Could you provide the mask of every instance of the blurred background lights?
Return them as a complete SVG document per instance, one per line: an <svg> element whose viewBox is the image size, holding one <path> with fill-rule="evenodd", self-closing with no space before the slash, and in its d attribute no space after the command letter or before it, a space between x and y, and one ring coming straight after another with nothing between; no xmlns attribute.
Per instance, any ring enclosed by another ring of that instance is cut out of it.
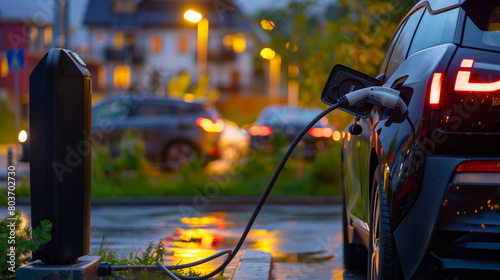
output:
<svg viewBox="0 0 500 280"><path fill-rule="evenodd" d="M202 15L199 13L192 10L189 10L184 13L184 18L189 21L196 23L200 21L202 19Z"/></svg>
<svg viewBox="0 0 500 280"><path fill-rule="evenodd" d="M270 20L262 20L261 23L262 28L265 30L273 30L275 26L274 22Z"/></svg>
<svg viewBox="0 0 500 280"><path fill-rule="evenodd" d="M298 46L294 44L292 44L288 41L286 44L286 49L292 52L296 52L298 50Z"/></svg>
<svg viewBox="0 0 500 280"><path fill-rule="evenodd" d="M263 48L260 53L261 56L265 59L266 59L270 60L274 58L276 54L275 55L275 51L269 48Z"/></svg>
<svg viewBox="0 0 500 280"><path fill-rule="evenodd" d="M288 68L288 73L290 77L290 78L294 78L298 76L300 72L298 65L295 63L291 64L290 64Z"/></svg>
<svg viewBox="0 0 500 280"><path fill-rule="evenodd" d="M339 141L341 138L341 133L338 131L336 131L334 132L332 137L334 141Z"/></svg>

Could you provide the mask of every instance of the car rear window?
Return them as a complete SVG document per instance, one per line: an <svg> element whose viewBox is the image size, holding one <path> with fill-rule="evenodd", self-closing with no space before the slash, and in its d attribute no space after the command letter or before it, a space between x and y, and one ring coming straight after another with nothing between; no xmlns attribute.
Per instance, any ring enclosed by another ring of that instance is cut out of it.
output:
<svg viewBox="0 0 500 280"><path fill-rule="evenodd" d="M309 109L305 108L287 107L277 107L275 108L269 108L262 112L258 119L258 122L272 124L283 124L285 125L289 123L308 123L314 119L321 111L317 108L313 108ZM315 124L316 127L322 125L324 126L328 125L328 119L325 117L320 120L320 122Z"/></svg>
<svg viewBox="0 0 500 280"><path fill-rule="evenodd" d="M457 24L458 13L459 9L454 9L449 11L433 15L428 12L425 12L421 20L412 42L408 56L410 56L416 52L429 47L441 44L454 42L455 31Z"/></svg>
<svg viewBox="0 0 500 280"><path fill-rule="evenodd" d="M463 46L478 48L496 51L500 51L500 3L496 1L474 0L476 1L468 1L463 4L463 8L466 12L467 16L463 40Z"/></svg>

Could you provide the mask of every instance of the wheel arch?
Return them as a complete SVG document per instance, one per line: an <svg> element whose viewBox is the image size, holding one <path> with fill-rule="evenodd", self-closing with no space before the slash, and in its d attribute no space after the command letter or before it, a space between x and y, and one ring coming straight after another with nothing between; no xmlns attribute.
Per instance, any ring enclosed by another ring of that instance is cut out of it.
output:
<svg viewBox="0 0 500 280"><path fill-rule="evenodd" d="M201 150L198 144L188 138L182 137L177 137L169 140L164 144L162 149L161 160L164 161L166 160L166 155L167 149L175 143L184 142L182 143L187 143L193 147L198 154L202 153L201 152Z"/></svg>

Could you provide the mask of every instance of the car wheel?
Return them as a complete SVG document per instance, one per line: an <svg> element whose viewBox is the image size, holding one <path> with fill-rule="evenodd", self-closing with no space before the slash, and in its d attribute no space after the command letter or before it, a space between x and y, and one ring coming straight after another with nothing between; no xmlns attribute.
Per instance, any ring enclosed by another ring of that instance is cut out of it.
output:
<svg viewBox="0 0 500 280"><path fill-rule="evenodd" d="M186 142L174 142L167 147L165 154L165 168L172 170L179 170L185 165L190 163L190 159L198 155L196 148L192 145Z"/></svg>
<svg viewBox="0 0 500 280"><path fill-rule="evenodd" d="M381 279L393 279L394 265L394 250L393 237L390 225L390 218L384 191L379 187L378 168L373 183L372 207L370 214L370 238L368 254L369 258L368 263L368 279L376 280Z"/></svg>
<svg viewBox="0 0 500 280"><path fill-rule="evenodd" d="M344 268L351 270L363 270L366 268L367 256L367 252L365 248L360 245L354 244L350 244L348 241L348 229L347 231L348 224L347 222L346 199L344 194L343 197L342 219L343 225L343 258Z"/></svg>

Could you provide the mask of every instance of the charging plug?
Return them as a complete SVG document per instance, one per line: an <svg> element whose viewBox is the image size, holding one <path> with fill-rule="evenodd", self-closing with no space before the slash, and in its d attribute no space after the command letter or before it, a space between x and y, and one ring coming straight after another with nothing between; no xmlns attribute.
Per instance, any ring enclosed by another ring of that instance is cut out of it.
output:
<svg viewBox="0 0 500 280"><path fill-rule="evenodd" d="M400 97L400 92L391 88L376 86L374 87L370 87L357 90L347 94L344 97L350 105L353 105L367 99L366 102L373 103L369 101L371 99L379 103L383 106L388 108L393 109L397 106L400 110L403 115L407 112L407 107L404 101Z"/></svg>

